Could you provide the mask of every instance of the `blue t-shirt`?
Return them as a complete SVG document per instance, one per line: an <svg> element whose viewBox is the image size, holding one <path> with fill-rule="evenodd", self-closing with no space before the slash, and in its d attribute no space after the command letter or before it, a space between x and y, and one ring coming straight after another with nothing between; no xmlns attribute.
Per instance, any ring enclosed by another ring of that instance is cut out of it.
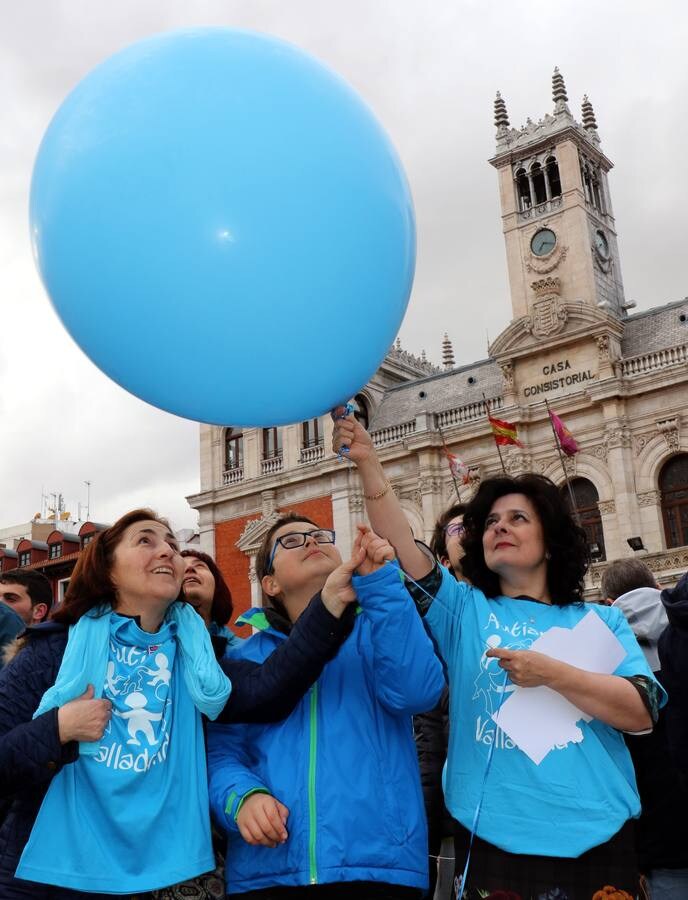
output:
<svg viewBox="0 0 688 900"><path fill-rule="evenodd" d="M640 675L654 679L641 650L622 613L617 608L578 604L559 607L528 600L503 597L488 599L481 591L455 579L443 569L441 585L425 617L447 666L450 690L450 734L444 796L448 810L464 827L471 829L482 790L482 801L477 836L511 853L574 857L612 837L628 818L640 815L640 805L631 758L620 732L598 720L578 721L583 740L554 748L537 766L492 720L505 690L504 673L495 658L485 657L488 648L528 649L538 637L553 626L571 628L593 609L615 634L628 654L613 674L624 676ZM490 747L496 743L484 790L483 785Z"/></svg>
<svg viewBox="0 0 688 900"><path fill-rule="evenodd" d="M16 872L19 878L86 891L118 894L145 891L179 882L215 868L211 846L203 734L200 717L186 688L177 657L176 623L166 623L154 634L143 631L133 619L114 614L111 618L109 657L103 696L112 702L112 715L95 756L80 755L75 763L65 766L52 782Z"/></svg>

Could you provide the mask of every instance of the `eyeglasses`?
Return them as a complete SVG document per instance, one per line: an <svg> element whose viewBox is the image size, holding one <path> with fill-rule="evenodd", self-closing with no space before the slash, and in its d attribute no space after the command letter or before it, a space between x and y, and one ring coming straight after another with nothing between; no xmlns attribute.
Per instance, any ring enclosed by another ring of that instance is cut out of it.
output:
<svg viewBox="0 0 688 900"><path fill-rule="evenodd" d="M455 536L459 537L465 533L465 526L461 523L452 523L446 526L444 530L447 537Z"/></svg>
<svg viewBox="0 0 688 900"><path fill-rule="evenodd" d="M295 549L304 546L308 537L310 537L318 544L335 544L335 531L328 529L315 529L304 532L291 532L278 537L275 542L267 567L267 574L272 570L275 554L277 549L280 545L286 550Z"/></svg>

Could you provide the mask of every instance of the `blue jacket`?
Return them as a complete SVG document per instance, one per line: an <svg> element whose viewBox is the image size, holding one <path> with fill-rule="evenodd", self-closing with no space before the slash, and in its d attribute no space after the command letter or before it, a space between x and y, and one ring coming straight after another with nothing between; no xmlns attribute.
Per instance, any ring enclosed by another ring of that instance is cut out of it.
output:
<svg viewBox="0 0 688 900"><path fill-rule="evenodd" d="M288 719L276 725L210 725L208 735L211 810L228 833L226 872L228 894L270 887L366 880L426 889L428 881L427 832L411 716L434 707L444 686L442 667L401 579L397 564L388 564L369 576L353 578L361 608L350 637ZM274 849L247 845L240 836L235 817L245 796L257 791L269 792L288 807L288 841ZM285 634L274 628L264 610L254 609L239 619L259 631L232 653L234 657L262 661L285 640Z"/></svg>
<svg viewBox="0 0 688 900"><path fill-rule="evenodd" d="M22 640L24 647L0 673L0 898L4 900L49 899L53 894L52 887L14 880L14 872L52 778L64 765L74 762L78 756L78 742L60 743L56 708L52 709L33 720L32 715L45 691L55 682L67 643L68 631L66 626L51 621L28 628ZM261 666L249 661L223 659L220 663L232 682L234 688L219 720L257 722L272 721L288 715L352 629L351 614L334 619L318 599L311 603L300 619L290 641L282 646L280 653ZM215 648L218 655L224 654L226 643L223 639Z"/></svg>

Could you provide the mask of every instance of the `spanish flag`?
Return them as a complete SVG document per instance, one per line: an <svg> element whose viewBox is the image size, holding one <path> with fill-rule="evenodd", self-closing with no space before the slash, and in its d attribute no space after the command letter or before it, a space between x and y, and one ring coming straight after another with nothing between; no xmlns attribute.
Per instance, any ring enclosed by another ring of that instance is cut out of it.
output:
<svg viewBox="0 0 688 900"><path fill-rule="evenodd" d="M517 431L517 427L512 423L488 415L488 419L496 445L514 445L522 448L522 443L518 440Z"/></svg>

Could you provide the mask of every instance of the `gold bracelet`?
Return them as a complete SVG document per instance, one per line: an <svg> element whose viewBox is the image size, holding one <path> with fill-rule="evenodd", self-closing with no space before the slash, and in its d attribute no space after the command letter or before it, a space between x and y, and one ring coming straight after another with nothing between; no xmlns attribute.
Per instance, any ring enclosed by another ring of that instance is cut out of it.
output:
<svg viewBox="0 0 688 900"><path fill-rule="evenodd" d="M364 498L371 501L379 499L383 497L388 491L390 487L389 481L386 481L385 486L383 489L372 495L364 495Z"/></svg>

